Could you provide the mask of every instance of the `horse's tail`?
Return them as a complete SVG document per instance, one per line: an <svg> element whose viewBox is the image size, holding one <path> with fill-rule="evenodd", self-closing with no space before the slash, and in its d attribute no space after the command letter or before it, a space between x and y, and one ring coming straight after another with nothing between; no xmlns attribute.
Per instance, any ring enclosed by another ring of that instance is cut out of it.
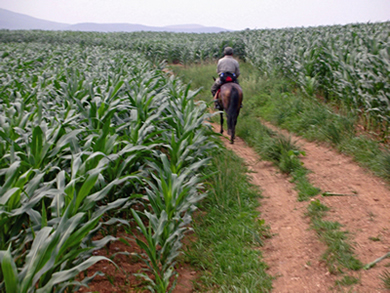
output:
<svg viewBox="0 0 390 293"><path fill-rule="evenodd" d="M229 107L227 111L227 120L228 130L230 130L233 138L234 138L235 132L235 127L237 120L239 112L240 106L240 95L238 90L234 87L232 87L231 90Z"/></svg>

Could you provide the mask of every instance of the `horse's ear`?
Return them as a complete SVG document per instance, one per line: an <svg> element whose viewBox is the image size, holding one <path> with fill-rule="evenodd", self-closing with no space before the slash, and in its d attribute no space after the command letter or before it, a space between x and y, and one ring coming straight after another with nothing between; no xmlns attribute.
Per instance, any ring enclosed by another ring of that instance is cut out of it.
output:
<svg viewBox="0 0 390 293"><path fill-rule="evenodd" d="M215 82L216 80L216 78L214 76L212 77Z"/></svg>

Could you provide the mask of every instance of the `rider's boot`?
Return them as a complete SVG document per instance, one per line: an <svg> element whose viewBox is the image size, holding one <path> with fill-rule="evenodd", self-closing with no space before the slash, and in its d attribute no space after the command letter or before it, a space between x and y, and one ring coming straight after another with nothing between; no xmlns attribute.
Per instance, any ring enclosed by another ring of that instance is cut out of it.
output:
<svg viewBox="0 0 390 293"><path fill-rule="evenodd" d="M221 110L221 107L217 98L216 97L216 92L218 91L213 91L212 89L212 93L214 105L214 109Z"/></svg>
<svg viewBox="0 0 390 293"><path fill-rule="evenodd" d="M221 110L221 107L218 100L216 99L214 99L214 109Z"/></svg>

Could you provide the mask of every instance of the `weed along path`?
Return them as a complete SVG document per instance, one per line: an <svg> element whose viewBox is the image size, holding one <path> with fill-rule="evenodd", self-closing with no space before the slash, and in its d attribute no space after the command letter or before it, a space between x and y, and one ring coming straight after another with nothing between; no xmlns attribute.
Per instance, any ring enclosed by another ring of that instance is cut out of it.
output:
<svg viewBox="0 0 390 293"><path fill-rule="evenodd" d="M312 201L318 200L330 209L322 220L341 223L340 231L348 231L347 237L354 249L354 256L364 264L372 262L390 251L390 190L384 182L359 166L350 158L328 148L293 136L266 123L267 127L291 137L306 154L301 160L311 173L307 176L313 185L321 189L321 194L308 201L299 202L296 189L289 176L283 174L270 162L262 161L257 153L245 144L241 139L237 138L234 145L229 144L228 139L224 140L226 146L244 159L251 172L252 182L260 187L263 197L260 208L261 216L271 228L272 237L266 240L264 247L259 248L263 254L264 260L269 266L268 273L276 278L273 282L273 292L281 293L326 292L359 292L364 293L385 292L380 276L385 272L390 261L385 259L371 269L354 271L342 268L342 272L331 272L323 257L329 246L321 241L316 231L311 228L312 219L307 216L308 207ZM358 281L351 285L343 284L350 276ZM322 196L326 192L331 196ZM220 126L214 125L218 131Z"/></svg>

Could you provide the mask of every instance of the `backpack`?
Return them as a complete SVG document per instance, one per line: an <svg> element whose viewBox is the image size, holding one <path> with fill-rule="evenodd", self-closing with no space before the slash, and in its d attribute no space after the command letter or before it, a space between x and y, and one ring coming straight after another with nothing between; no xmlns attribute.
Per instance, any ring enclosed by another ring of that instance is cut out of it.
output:
<svg viewBox="0 0 390 293"><path fill-rule="evenodd" d="M235 73L228 72L224 72L219 75L219 76L222 83L233 82L235 82L237 78L235 74Z"/></svg>

